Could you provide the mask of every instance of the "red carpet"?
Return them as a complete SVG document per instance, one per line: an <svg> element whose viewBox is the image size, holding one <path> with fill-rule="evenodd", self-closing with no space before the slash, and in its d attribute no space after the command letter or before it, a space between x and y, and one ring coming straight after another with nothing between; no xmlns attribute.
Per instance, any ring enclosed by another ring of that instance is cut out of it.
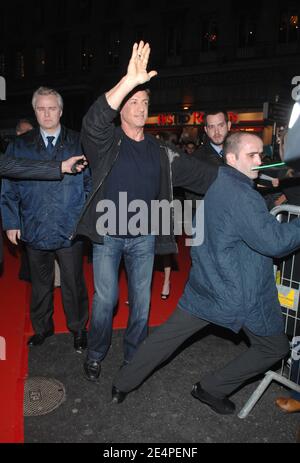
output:
<svg viewBox="0 0 300 463"><path fill-rule="evenodd" d="M0 314L0 347L5 340L6 352L0 351L0 365L1 385L0 408L1 412L0 423L0 442L15 443L23 443L23 405L24 383L27 374L28 352L26 341L32 332L29 315L30 284L18 280L19 260L5 248L5 263L4 272L0 280L1 307ZM174 310L184 287L190 265L189 250L185 248L181 239L180 246L180 253L178 257L179 271L172 272L171 281L171 297L163 302L160 297L163 280L163 272L154 272L153 279L150 318L149 322L150 326L157 326L164 322ZM114 329L121 329L126 327L128 315L128 307L125 303L127 299L127 287L125 271L122 271L120 277L120 286L119 305L114 321ZM63 333L67 331L60 296L60 289L55 289L55 309L54 320L56 333ZM85 274L91 304L93 293L92 266L85 261ZM5 354L6 359L2 360Z"/></svg>

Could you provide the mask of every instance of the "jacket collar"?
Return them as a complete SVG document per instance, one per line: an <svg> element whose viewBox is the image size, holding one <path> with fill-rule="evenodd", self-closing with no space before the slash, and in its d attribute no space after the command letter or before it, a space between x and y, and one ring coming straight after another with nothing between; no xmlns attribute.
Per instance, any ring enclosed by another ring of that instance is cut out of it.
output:
<svg viewBox="0 0 300 463"><path fill-rule="evenodd" d="M40 132L40 128L39 127L32 130L26 134L26 139L28 144L31 145L38 146L44 149L45 147L42 136ZM68 133L68 131L65 126L61 126L61 131L57 141L56 146L62 145L66 142Z"/></svg>
<svg viewBox="0 0 300 463"><path fill-rule="evenodd" d="M255 182L244 174L233 167L228 165L224 165L219 168L219 172L222 174L227 175L231 177L241 181L244 183L248 184L253 187L255 186Z"/></svg>

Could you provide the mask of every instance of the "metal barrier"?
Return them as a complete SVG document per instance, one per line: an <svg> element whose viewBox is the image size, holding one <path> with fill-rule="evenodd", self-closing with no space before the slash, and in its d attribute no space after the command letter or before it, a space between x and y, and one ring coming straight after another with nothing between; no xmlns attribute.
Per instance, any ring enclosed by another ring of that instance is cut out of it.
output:
<svg viewBox="0 0 300 463"><path fill-rule="evenodd" d="M296 251L293 255L287 256L287 258L274 266L274 273L278 291L279 299L285 319L285 331L291 340L291 355L288 361L283 361L280 373L269 371L265 374L265 378L261 382L251 396L238 415L241 419L246 418L269 385L274 380L300 393L300 310L299 306L300 282L300 251ZM293 218L300 217L300 206L284 205L275 207L271 212L280 222L290 222Z"/></svg>

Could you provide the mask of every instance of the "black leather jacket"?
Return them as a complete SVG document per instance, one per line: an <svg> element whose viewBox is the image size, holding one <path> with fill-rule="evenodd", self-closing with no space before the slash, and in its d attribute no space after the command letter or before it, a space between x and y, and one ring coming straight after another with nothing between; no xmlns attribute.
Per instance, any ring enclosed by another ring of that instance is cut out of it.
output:
<svg viewBox="0 0 300 463"><path fill-rule="evenodd" d="M97 203L104 198L104 188L105 182L111 170L119 155L120 147L125 134L120 127L116 127L115 122L118 112L112 109L107 102L105 95L102 95L91 107L84 118L81 135L85 153L89 161L92 174L93 188L78 222L75 234L87 236L95 243L103 244L103 236L99 236L96 229L97 214L96 209ZM218 168L205 162L201 162L191 159L184 153L152 137L160 157L161 174L160 179L160 191L157 200L173 201L173 186L187 187L203 195L216 177ZM156 254L168 254L178 252L173 230L171 234L167 236L159 235L156 240ZM174 221L173 212L171 209L171 231L173 229Z"/></svg>

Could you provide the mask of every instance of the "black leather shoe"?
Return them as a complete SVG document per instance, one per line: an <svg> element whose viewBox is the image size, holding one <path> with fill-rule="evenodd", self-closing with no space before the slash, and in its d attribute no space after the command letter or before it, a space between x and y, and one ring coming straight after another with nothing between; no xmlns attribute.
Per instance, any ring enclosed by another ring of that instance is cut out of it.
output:
<svg viewBox="0 0 300 463"><path fill-rule="evenodd" d="M234 403L227 398L220 399L210 394L202 389L200 383L198 383L193 386L191 393L193 397L208 405L217 413L225 415L234 414L236 408Z"/></svg>
<svg viewBox="0 0 300 463"><path fill-rule="evenodd" d="M101 369L101 363L98 361L94 361L86 360L84 364L84 370L86 379L93 382L97 382L98 379L100 375Z"/></svg>
<svg viewBox="0 0 300 463"><path fill-rule="evenodd" d="M53 330L51 330L41 334L36 334L30 337L27 343L28 346L39 346L43 344L46 338L51 336L54 334Z"/></svg>
<svg viewBox="0 0 300 463"><path fill-rule="evenodd" d="M83 331L73 333L74 339L74 348L77 353L82 353L87 347L87 331L85 330L81 330Z"/></svg>
<svg viewBox="0 0 300 463"><path fill-rule="evenodd" d="M121 391L114 386L112 388L112 403L118 404L122 403L125 399L128 393Z"/></svg>

